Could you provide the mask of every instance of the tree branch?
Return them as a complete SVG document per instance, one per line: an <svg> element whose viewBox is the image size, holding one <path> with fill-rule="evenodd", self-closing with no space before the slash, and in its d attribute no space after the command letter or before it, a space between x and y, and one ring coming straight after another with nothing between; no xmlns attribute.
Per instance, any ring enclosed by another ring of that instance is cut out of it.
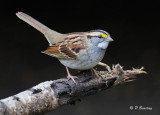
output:
<svg viewBox="0 0 160 115"><path fill-rule="evenodd" d="M48 111L53 110L63 105L75 103L75 101L80 100L82 97L90 95L109 88L113 86L127 82L134 81L135 79L135 75L146 73L143 69L144 68L138 69L128 70L124 71L122 67L118 64L111 69L107 66L108 70L110 71L97 71L97 73L100 77L98 78L93 75L90 71L84 71L75 75L79 78L77 81L78 85L74 84L70 79L69 81L65 78L60 79L52 81L47 81L39 84L27 90L13 96L0 100L0 115L29 115L42 114Z"/></svg>

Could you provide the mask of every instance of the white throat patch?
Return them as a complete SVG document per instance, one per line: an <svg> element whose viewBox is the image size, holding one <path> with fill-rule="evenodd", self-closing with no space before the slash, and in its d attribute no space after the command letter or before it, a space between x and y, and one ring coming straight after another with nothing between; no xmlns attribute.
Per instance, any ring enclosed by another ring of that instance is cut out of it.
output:
<svg viewBox="0 0 160 115"><path fill-rule="evenodd" d="M106 49L107 48L109 43L107 42L101 42L103 43L99 43L98 46L99 47L103 49Z"/></svg>

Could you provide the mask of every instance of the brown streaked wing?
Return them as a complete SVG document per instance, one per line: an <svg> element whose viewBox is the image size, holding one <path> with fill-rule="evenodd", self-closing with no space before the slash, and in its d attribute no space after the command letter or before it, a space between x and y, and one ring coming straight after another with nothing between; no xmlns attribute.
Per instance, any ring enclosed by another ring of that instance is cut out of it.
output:
<svg viewBox="0 0 160 115"><path fill-rule="evenodd" d="M75 53L80 53L78 52L82 49L88 48L86 44L85 39L86 36L82 35L74 35L76 36L71 36L70 38L70 36L64 39L66 40L64 42L68 45L66 46L70 48L70 50L71 50Z"/></svg>
<svg viewBox="0 0 160 115"><path fill-rule="evenodd" d="M71 50L76 53L79 53L80 50L85 48L83 47L82 46L77 44L78 45L74 45L70 46Z"/></svg>
<svg viewBox="0 0 160 115"><path fill-rule="evenodd" d="M77 57L77 52L78 54L80 50L83 49L87 48L84 36L76 35L74 36L70 36L66 37L64 41L63 42L54 44L49 47L47 47L49 48L42 53L45 53L49 55L52 56L59 58L70 59L76 59Z"/></svg>
<svg viewBox="0 0 160 115"><path fill-rule="evenodd" d="M64 54L60 53L59 48L59 44L54 44L56 45L53 45L47 48L47 50L41 52L46 54L48 55L51 56L58 58L64 58Z"/></svg>
<svg viewBox="0 0 160 115"><path fill-rule="evenodd" d="M77 58L76 54L74 54L68 47L67 49L67 45L61 44L53 44L55 45L51 45L50 47L47 47L49 48L42 53L44 53L54 57L68 59L76 59Z"/></svg>
<svg viewBox="0 0 160 115"><path fill-rule="evenodd" d="M59 48L60 52L61 52L67 56L69 57L67 58L76 59L77 57L77 55L71 50L69 46L71 45L60 45Z"/></svg>

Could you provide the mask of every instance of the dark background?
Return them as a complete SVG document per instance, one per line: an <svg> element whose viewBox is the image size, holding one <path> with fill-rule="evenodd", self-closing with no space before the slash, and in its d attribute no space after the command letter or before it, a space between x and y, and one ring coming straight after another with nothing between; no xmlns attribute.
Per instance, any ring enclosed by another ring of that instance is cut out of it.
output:
<svg viewBox="0 0 160 115"><path fill-rule="evenodd" d="M51 28L59 32L64 33L83 31L88 31L94 29L102 29L108 31L115 41L110 44L104 57L103 62L110 65L119 63L124 66L124 69L132 69L132 67L139 68L143 66L148 73L147 75L139 75L136 81L118 86L96 94L88 97L83 98L81 102L76 103L76 105L63 106L54 111L47 114L48 115L54 114L55 115L91 115L124 114L128 114L133 115L138 114L145 115L150 114L154 115L160 113L160 66L160 49L160 20L159 3L155 1L146 1L142 3L138 2L104 1L97 0L97 1L61 1L50 1L44 0L42 1L33 2L25 1L17 2L13 1L7 2L1 1L0 6L0 99L16 94L44 81L57 79L66 76L66 71L63 65L61 65L57 59L48 56L40 53L42 51L46 49L48 45L47 41L42 34L16 17L15 12L20 11L25 12ZM145 110L130 110L129 106L135 106L152 107L153 111ZM72 74L77 72L72 70Z"/></svg>

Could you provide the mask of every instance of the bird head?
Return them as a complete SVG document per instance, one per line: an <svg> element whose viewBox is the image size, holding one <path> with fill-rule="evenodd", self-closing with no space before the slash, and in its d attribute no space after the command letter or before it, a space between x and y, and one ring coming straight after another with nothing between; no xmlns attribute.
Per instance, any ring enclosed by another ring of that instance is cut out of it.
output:
<svg viewBox="0 0 160 115"><path fill-rule="evenodd" d="M92 40L88 40L93 43L91 44L97 45L99 48L106 49L109 43L110 42L115 41L109 36L111 35L107 32L103 30L92 30L88 32L87 38Z"/></svg>

